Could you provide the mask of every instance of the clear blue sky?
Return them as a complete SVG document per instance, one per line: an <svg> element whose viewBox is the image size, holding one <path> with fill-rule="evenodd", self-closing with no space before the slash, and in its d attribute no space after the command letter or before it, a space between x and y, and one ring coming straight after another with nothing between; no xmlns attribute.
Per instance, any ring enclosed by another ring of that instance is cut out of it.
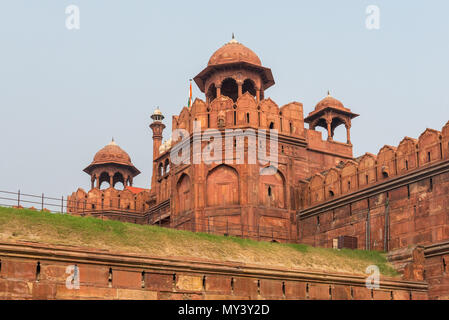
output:
<svg viewBox="0 0 449 320"><path fill-rule="evenodd" d="M376 153L384 144L397 145L404 136L417 137L427 127L439 129L449 120L448 76L449 72L449 1L349 1L214 1L60 0L3 0L0 4L0 132L0 190L15 190L59 196L69 194L79 186L89 189L89 177L81 170L90 163L95 153L114 137L117 143L129 153L134 163L143 173L135 179L135 186L149 187L152 167L152 141L149 126L151 112L157 104L166 116L169 130L172 114L178 114L187 101L188 81L203 69L212 53L230 39L232 31L238 40L256 52L265 66L272 68L276 84L265 93L280 105L293 101L302 101L306 115L328 91L361 116L353 121L352 136L355 157L366 152ZM65 8L71 4L79 5L81 15L81 30L67 31ZM380 30L366 30L366 7L373 4L380 7ZM194 97L204 97L195 86Z"/></svg>

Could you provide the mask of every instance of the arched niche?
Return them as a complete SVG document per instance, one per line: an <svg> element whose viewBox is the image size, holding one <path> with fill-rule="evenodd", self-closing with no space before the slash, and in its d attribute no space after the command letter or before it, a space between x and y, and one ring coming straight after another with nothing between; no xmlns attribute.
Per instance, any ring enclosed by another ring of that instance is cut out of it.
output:
<svg viewBox="0 0 449 320"><path fill-rule="evenodd" d="M262 169L259 178L259 204L267 207L276 208L286 208L286 202L285 179L281 172L275 168L270 166Z"/></svg>
<svg viewBox="0 0 449 320"><path fill-rule="evenodd" d="M123 174L119 172L116 172L113 177L113 188L117 189L118 190L123 190L125 186L125 180ZM117 184L122 184L119 186L117 186Z"/></svg>
<svg viewBox="0 0 449 320"><path fill-rule="evenodd" d="M325 175L324 186L325 184L325 199L330 199L340 194L340 173L337 169L333 168Z"/></svg>
<svg viewBox="0 0 449 320"><path fill-rule="evenodd" d="M207 206L212 207L225 206L230 205L234 205L239 204L239 181L238 172L233 168L229 166L225 165L219 165L209 172L206 182L206 198Z"/></svg>
<svg viewBox="0 0 449 320"><path fill-rule="evenodd" d="M238 97L238 86L236 80L232 78L227 78L222 81L221 86L221 94L230 98L235 102L237 101Z"/></svg>
<svg viewBox="0 0 449 320"><path fill-rule="evenodd" d="M110 177L108 172L102 172L99 176L99 185L101 190L107 189L113 186L110 185ZM107 187L104 186L108 185L107 186Z"/></svg>
<svg viewBox="0 0 449 320"><path fill-rule="evenodd" d="M405 137L400 143L396 151L397 165L398 173L401 174L405 173L410 170L417 168L417 143L415 139L407 137Z"/></svg>
<svg viewBox="0 0 449 320"><path fill-rule="evenodd" d="M212 83L209 87L206 94L207 100L208 104L217 98L217 89L214 83Z"/></svg>
<svg viewBox="0 0 449 320"><path fill-rule="evenodd" d="M256 95L256 86L254 81L250 79L247 79L243 82L242 87L242 94L245 94L247 91L251 96L255 97Z"/></svg>
<svg viewBox="0 0 449 320"><path fill-rule="evenodd" d="M192 208L191 203L191 182L190 178L187 174L183 173L179 179L177 185L176 184L177 200L178 205L177 208L177 213L181 213L189 210Z"/></svg>

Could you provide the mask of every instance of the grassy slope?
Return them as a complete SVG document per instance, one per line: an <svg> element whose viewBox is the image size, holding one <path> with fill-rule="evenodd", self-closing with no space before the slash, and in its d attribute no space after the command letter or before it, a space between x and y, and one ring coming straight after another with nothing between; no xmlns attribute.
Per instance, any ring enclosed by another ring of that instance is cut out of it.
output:
<svg viewBox="0 0 449 320"><path fill-rule="evenodd" d="M285 267L306 270L363 274L368 265L377 265L384 276L397 276L396 272L386 261L384 254L372 251L352 250L336 250L312 247L299 244L282 244L256 241L162 228L155 226L146 226L114 221L104 221L100 219L39 212L23 209L0 208L0 240L36 241L43 243L82 246L119 252L140 253L148 255L179 257L193 257L221 261L229 261L277 267Z"/></svg>

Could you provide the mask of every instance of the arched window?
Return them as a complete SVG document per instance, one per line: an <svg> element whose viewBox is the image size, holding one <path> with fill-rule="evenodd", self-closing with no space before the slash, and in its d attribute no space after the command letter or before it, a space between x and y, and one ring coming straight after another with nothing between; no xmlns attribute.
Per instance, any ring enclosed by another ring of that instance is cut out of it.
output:
<svg viewBox="0 0 449 320"><path fill-rule="evenodd" d="M158 171L159 177L162 177L164 174L164 168L162 163L160 163L159 166Z"/></svg>
<svg viewBox="0 0 449 320"><path fill-rule="evenodd" d="M283 176L280 171L273 167L268 167L261 170L259 177L259 204L266 207L279 208L286 208L285 189L285 180Z"/></svg>
<svg viewBox="0 0 449 320"><path fill-rule="evenodd" d="M238 87L237 83L234 79L230 78L226 78L228 79L223 80L221 88L221 94L230 98L235 102L237 101L238 95Z"/></svg>
<svg viewBox="0 0 449 320"><path fill-rule="evenodd" d="M177 204L178 202L177 211L179 213L184 212L191 209L190 192L191 186L191 182L189 176L185 174L183 174L179 180L176 187L177 193Z"/></svg>
<svg viewBox="0 0 449 320"><path fill-rule="evenodd" d="M123 176L120 172L116 172L113 177L113 186L114 188L119 190L123 190L125 186L125 181Z"/></svg>
<svg viewBox="0 0 449 320"><path fill-rule="evenodd" d="M256 96L256 92L255 85L253 81L249 79L246 79L243 83L242 88L242 92L243 94L247 92L248 92L254 97Z"/></svg>
<svg viewBox="0 0 449 320"><path fill-rule="evenodd" d="M206 193L207 191L206 198L207 206L212 207L232 205L239 203L239 182L238 175L237 171L233 168L229 166L225 165L220 165L212 170L208 175L206 181Z"/></svg>
<svg viewBox="0 0 449 320"><path fill-rule="evenodd" d="M166 174L169 173L170 169L170 164L168 158L165 162L165 172Z"/></svg>
<svg viewBox="0 0 449 320"><path fill-rule="evenodd" d="M274 129L274 122L270 122L269 127L269 129Z"/></svg>
<svg viewBox="0 0 449 320"><path fill-rule="evenodd" d="M110 185L110 181L109 174L106 172L102 172L99 177L99 181L100 189L105 189L103 183L107 183L105 184L109 187L106 188L112 187Z"/></svg>
<svg viewBox="0 0 449 320"><path fill-rule="evenodd" d="M217 89L215 85L216 84L211 84L208 89L206 96L209 103L216 99L217 95Z"/></svg>

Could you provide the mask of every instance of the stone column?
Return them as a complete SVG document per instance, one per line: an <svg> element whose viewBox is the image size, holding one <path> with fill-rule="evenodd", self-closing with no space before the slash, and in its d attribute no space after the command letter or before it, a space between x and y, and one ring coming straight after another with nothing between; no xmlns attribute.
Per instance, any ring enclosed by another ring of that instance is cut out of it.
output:
<svg viewBox="0 0 449 320"><path fill-rule="evenodd" d="M330 141L333 141L331 130L331 127L332 119L328 118L326 120L328 135L328 139L326 140Z"/></svg>
<svg viewBox="0 0 449 320"><path fill-rule="evenodd" d="M217 98L221 96L221 85L220 85L216 86L217 93L216 91Z"/></svg>
<svg viewBox="0 0 449 320"><path fill-rule="evenodd" d="M100 177L99 175L96 179L97 189L100 189Z"/></svg>
<svg viewBox="0 0 449 320"><path fill-rule="evenodd" d="M347 144L351 144L350 134L350 130L351 126L349 125L345 125L347 133Z"/></svg>
<svg viewBox="0 0 449 320"><path fill-rule="evenodd" d="M113 187L113 175L109 174L109 179L110 187Z"/></svg>
<svg viewBox="0 0 449 320"><path fill-rule="evenodd" d="M260 89L257 89L256 92L256 99L257 103L260 102L260 95L261 97L260 93L261 93Z"/></svg>
<svg viewBox="0 0 449 320"><path fill-rule="evenodd" d="M237 81L238 89L238 97L241 97L242 95L242 86L243 84L240 80L238 83Z"/></svg>

